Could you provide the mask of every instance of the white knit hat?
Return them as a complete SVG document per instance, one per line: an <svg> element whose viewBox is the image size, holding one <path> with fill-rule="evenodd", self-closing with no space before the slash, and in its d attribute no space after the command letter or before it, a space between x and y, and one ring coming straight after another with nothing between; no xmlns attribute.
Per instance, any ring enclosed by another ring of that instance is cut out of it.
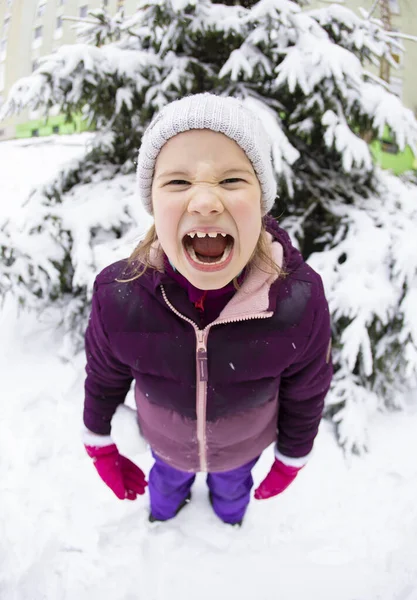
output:
<svg viewBox="0 0 417 600"><path fill-rule="evenodd" d="M203 93L188 96L168 104L156 115L144 133L138 157L137 178L140 199L148 213L152 215L152 206L151 189L156 159L164 144L177 134L193 129L208 129L224 134L236 142L245 152L253 167L261 186L262 194L262 214L269 212L275 201L277 193L277 186L272 163L271 148L271 141L259 118L236 98L219 96L209 93Z"/></svg>

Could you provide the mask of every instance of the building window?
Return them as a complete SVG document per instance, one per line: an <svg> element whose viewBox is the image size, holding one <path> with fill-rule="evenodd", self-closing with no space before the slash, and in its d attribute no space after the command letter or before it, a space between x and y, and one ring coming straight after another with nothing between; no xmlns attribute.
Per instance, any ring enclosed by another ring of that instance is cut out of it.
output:
<svg viewBox="0 0 417 600"><path fill-rule="evenodd" d="M42 38L42 34L43 28L42 26L39 26L35 28L34 33L34 37L35 39L39 39Z"/></svg>
<svg viewBox="0 0 417 600"><path fill-rule="evenodd" d="M6 34L9 28L10 22L10 16L8 15L4 17L3 28L3 33Z"/></svg>
<svg viewBox="0 0 417 600"><path fill-rule="evenodd" d="M0 60L5 60L7 55L7 38L3 38L0 42Z"/></svg>
<svg viewBox="0 0 417 600"><path fill-rule="evenodd" d="M46 4L45 2L42 2L38 4L36 16L39 18L43 16L45 12Z"/></svg>
<svg viewBox="0 0 417 600"><path fill-rule="evenodd" d="M58 16L56 20L56 28L54 34L54 40L57 40L61 38L63 34L63 20L61 16Z"/></svg>
<svg viewBox="0 0 417 600"><path fill-rule="evenodd" d="M399 0L389 0L389 7L392 14L400 14L400 9Z"/></svg>
<svg viewBox="0 0 417 600"><path fill-rule="evenodd" d="M108 5L108 0L103 0L103 7L107 7Z"/></svg>
<svg viewBox="0 0 417 600"><path fill-rule="evenodd" d="M396 52L394 52L393 54L392 52L392 57L395 62L400 66L402 66L402 58L403 58L402 54L400 54Z"/></svg>
<svg viewBox="0 0 417 600"><path fill-rule="evenodd" d="M403 57L404 53L395 46L391 46L391 55L393 59L400 67L403 66ZM399 32L399 28L392 28L392 32ZM400 42L402 41L398 38L394 38L395 43L396 42Z"/></svg>
<svg viewBox="0 0 417 600"><path fill-rule="evenodd" d="M85 6L81 6L79 10L79 15L82 19L83 18L87 17L88 11L88 5L83 5Z"/></svg>
<svg viewBox="0 0 417 600"><path fill-rule="evenodd" d="M403 81L401 78L397 77L391 77L390 81L390 85L392 93L399 97L401 99L402 99L403 91Z"/></svg>
<svg viewBox="0 0 417 600"><path fill-rule="evenodd" d="M39 137L39 129L33 129L31 132L31 136L34 137Z"/></svg>

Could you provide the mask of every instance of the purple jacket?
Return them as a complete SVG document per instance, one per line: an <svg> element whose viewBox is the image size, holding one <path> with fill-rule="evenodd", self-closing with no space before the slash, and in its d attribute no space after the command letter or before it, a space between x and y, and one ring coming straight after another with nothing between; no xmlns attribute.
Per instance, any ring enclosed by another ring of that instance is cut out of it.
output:
<svg viewBox="0 0 417 600"><path fill-rule="evenodd" d="M88 429L99 434L109 434L111 419L118 405L124 401L133 379L140 429L155 453L172 466L185 471L225 471L238 467L259 455L269 445L277 439L279 453L289 457L303 457L311 451L321 418L325 398L332 377L330 316L320 276L304 262L299 252L292 245L288 235L272 218L266 218L274 260L289 273L284 280L270 274L265 266L248 270L241 287L233 296L215 320L203 329L199 327L199 312L188 298L187 291L165 273L150 269L140 278L128 283L117 283L116 278L126 278L126 260L114 263L102 271L95 280L91 315L86 334L87 375L85 383L84 423ZM155 267L163 268L163 253L155 253Z"/></svg>

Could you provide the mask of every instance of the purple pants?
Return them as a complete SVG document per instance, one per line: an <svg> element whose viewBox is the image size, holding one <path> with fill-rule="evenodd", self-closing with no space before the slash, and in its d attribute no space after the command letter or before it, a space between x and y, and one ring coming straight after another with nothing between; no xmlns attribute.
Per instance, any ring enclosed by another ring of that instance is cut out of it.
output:
<svg viewBox="0 0 417 600"><path fill-rule="evenodd" d="M242 520L250 500L250 492L254 482L250 472L260 457L257 457L248 463L236 469L224 472L214 473L207 473L207 484L212 496L213 509L219 518L225 522L232 524ZM170 466L152 452L155 462L149 474L148 483L152 515L158 519L165 520L174 517L177 509L188 495L195 480L195 473L183 472Z"/></svg>

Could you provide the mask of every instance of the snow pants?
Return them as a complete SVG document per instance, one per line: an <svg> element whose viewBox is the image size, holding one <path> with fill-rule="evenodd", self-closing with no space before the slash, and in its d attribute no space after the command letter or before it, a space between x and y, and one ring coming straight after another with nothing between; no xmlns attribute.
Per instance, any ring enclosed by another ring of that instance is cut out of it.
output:
<svg viewBox="0 0 417 600"><path fill-rule="evenodd" d="M259 458L259 456L248 463L238 468L229 471L207 474L207 484L211 494L212 505L215 512L220 519L227 523L236 523L242 520L250 500L250 493L253 483L251 471ZM152 452L155 462L149 474L148 483L152 515L158 519L165 520L174 517L178 507L185 500L189 493L196 477L195 473L183 472L170 466Z"/></svg>

